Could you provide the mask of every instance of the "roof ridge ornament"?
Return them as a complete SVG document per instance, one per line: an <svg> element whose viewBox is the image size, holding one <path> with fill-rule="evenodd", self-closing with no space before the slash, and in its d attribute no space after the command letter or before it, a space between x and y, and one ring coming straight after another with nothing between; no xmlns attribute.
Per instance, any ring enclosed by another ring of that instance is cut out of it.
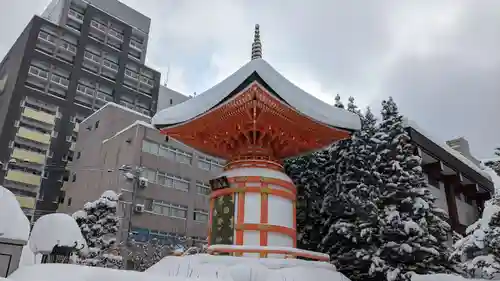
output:
<svg viewBox="0 0 500 281"><path fill-rule="evenodd" d="M252 47L251 60L260 59L262 58L262 45L260 39L260 35L259 24L257 24L255 25L254 36L254 40L252 44Z"/></svg>

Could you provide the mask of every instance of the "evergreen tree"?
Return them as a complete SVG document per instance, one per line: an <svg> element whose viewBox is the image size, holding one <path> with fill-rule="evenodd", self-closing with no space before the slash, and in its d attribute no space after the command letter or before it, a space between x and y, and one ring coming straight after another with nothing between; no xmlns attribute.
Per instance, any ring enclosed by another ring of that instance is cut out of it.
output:
<svg viewBox="0 0 500 281"><path fill-rule="evenodd" d="M372 264L371 271L372 276L385 277L388 281L397 280L409 280L412 272L420 274L440 273L450 271L451 266L446 255L446 241L451 228L445 220L445 213L434 205L435 199L428 188L428 184L423 174L420 157L415 155L415 150L403 125L403 120L393 99L382 102L382 120L378 131L372 139L377 145L377 157L373 166L373 174L380 179L380 199L377 203L379 210L379 224L380 228L379 237L381 243Z"/></svg>
<svg viewBox="0 0 500 281"><path fill-rule="evenodd" d="M327 220L324 238L321 245L321 249L330 255L338 270L353 280L369 280L369 270L372 258L377 249L378 219L377 220L376 191L377 179L371 175L371 164L375 158L374 147L371 139L375 131L376 120L369 107L363 117L355 104L353 97L349 98L348 110L359 115L362 123L361 130L353 134L350 139L338 143L331 148L331 161L328 168L329 172L325 178L326 193L322 211Z"/></svg>
<svg viewBox="0 0 500 281"><path fill-rule="evenodd" d="M496 173L496 174L500 176L500 159L497 160L489 161L488 161L484 164L488 167L492 168ZM494 153L495 153L496 156L500 157L500 147L498 148L496 148Z"/></svg>
<svg viewBox="0 0 500 281"><path fill-rule="evenodd" d="M500 276L500 198L496 196L487 202L481 218L466 229L466 237L456 242L453 246L454 250L451 255L451 259L459 262L459 267L464 271L466 276L472 278L477 278L498 279Z"/></svg>
<svg viewBox="0 0 500 281"><path fill-rule="evenodd" d="M77 222L88 245L88 252L79 254L78 263L89 266L93 266L111 268L122 268L122 258L119 250L116 244L116 237L120 220L116 213L118 197L116 193L108 190L104 192L98 200L86 203L83 209L74 213L73 216Z"/></svg>
<svg viewBox="0 0 500 281"><path fill-rule="evenodd" d="M318 230L323 227L323 219L320 213L324 192L321 181L324 176L323 167L327 160L327 156L325 151L311 152L311 154L290 159L285 162L285 171L293 181L297 188L296 223L297 221L297 242L298 248L313 251L317 251L323 235Z"/></svg>
<svg viewBox="0 0 500 281"><path fill-rule="evenodd" d="M334 106L340 108L344 108L344 106L342 102L341 103L341 98L339 94L337 94L335 98L335 102Z"/></svg>

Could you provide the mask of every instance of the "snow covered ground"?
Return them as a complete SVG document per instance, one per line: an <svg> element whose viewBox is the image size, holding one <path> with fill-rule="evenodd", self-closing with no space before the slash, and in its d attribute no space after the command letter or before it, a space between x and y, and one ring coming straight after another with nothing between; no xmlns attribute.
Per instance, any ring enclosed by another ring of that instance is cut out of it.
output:
<svg viewBox="0 0 500 281"><path fill-rule="evenodd" d="M187 281L191 280L208 281L214 280L235 281L279 281L283 280L294 281L308 281L312 276L318 281L349 281L346 277L336 271L333 265L323 262L318 262L290 259L262 259L239 257L215 256L202 254L193 256L167 257L145 272L128 271L68 264L39 264L21 267L8 277L9 281L83 281L100 280L113 281L140 280Z"/></svg>

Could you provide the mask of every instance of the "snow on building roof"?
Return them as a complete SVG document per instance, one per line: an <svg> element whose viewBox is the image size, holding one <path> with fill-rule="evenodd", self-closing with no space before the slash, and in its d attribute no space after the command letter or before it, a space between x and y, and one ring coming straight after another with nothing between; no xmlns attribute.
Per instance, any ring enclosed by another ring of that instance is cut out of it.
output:
<svg viewBox="0 0 500 281"><path fill-rule="evenodd" d="M327 104L299 88L284 77L271 66L264 59L253 59L224 80L210 89L199 95L182 103L162 110L153 117L152 121L153 125L164 126L172 125L188 121L206 112L220 103L233 91L255 72L283 99L292 107L301 113L308 116L317 121L331 126L343 128L351 130L357 130L361 128L360 120L358 116L346 110L334 107Z"/></svg>
<svg viewBox="0 0 500 281"><path fill-rule="evenodd" d="M142 117L148 118L148 121L151 117L149 116L134 110L121 105L117 104L113 102L107 102L106 104L99 109L94 112L83 120L82 121L81 123L83 123L95 115L102 111L106 108L109 107L113 107L126 111L130 112Z"/></svg>
<svg viewBox="0 0 500 281"><path fill-rule="evenodd" d="M66 214L60 213L56 213L52 214L48 214L41 217L37 220L33 228L29 241L30 250L34 253L39 253L46 254L51 253L55 245L72 247L76 246L79 248L86 247L86 242L82 235L81 231L74 218Z"/></svg>
<svg viewBox="0 0 500 281"><path fill-rule="evenodd" d="M449 153L460 161L462 162L481 175L485 177L491 181L490 175L473 162L459 152L452 148L444 142L439 140L431 134L427 132L420 127L413 121L405 118L404 123L405 127L410 127L426 137L433 142L438 145Z"/></svg>
<svg viewBox="0 0 500 281"><path fill-rule="evenodd" d="M109 138L102 141L102 143L105 143L121 134L126 131L134 127L135 126L141 126L152 129L157 130L154 126L149 123L139 120L136 121L118 132Z"/></svg>
<svg viewBox="0 0 500 281"><path fill-rule="evenodd" d="M30 233L30 225L29 221L24 213L21 208L14 194L9 190L0 185L0 238L10 239L15 240L28 241Z"/></svg>

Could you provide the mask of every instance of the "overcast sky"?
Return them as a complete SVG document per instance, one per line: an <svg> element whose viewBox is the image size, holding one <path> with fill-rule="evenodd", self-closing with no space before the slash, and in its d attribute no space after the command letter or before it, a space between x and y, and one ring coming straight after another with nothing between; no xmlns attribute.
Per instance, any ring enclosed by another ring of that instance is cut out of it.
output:
<svg viewBox="0 0 500 281"><path fill-rule="evenodd" d="M170 65L169 87L186 94L201 93L233 72L249 60L254 24L260 23L264 58L290 80L308 92L329 103L338 92L344 100L353 95L361 107L369 105L377 109L382 99L393 96L403 113L437 138L443 140L465 135L470 142L473 154L480 158L492 156L494 146L500 146L500 20L500 1L494 0L416 0L412 1L320 0L315 1L281 0L123 0L121 1L150 17L152 22L147 59L148 65L162 72L163 79ZM0 56L5 54L33 14L40 14L50 0L0 0L2 8L0 12Z"/></svg>

